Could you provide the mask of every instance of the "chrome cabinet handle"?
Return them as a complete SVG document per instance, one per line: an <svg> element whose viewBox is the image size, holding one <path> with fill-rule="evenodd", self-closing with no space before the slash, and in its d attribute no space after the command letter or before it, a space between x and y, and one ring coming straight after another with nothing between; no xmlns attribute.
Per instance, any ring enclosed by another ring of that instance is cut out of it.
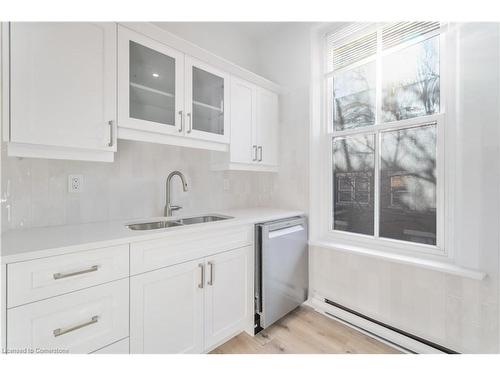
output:
<svg viewBox="0 0 500 375"><path fill-rule="evenodd" d="M192 120L191 113L187 113L188 121L189 119L188 126L189 124L188 128L187 133L191 133L192 129Z"/></svg>
<svg viewBox="0 0 500 375"><path fill-rule="evenodd" d="M183 132L184 128L184 119L183 112L181 109L178 113L180 116L180 129L178 131L179 133Z"/></svg>
<svg viewBox="0 0 500 375"><path fill-rule="evenodd" d="M259 151L259 156L258 161L261 162L262 160L262 152L263 154L262 148L263 150L262 146L260 146L258 147Z"/></svg>
<svg viewBox="0 0 500 375"><path fill-rule="evenodd" d="M109 121L108 122L110 134L110 139L108 143L108 147L113 147L113 128L114 122L111 120Z"/></svg>
<svg viewBox="0 0 500 375"><path fill-rule="evenodd" d="M202 263L198 264L198 266L200 269L201 275L201 279L199 285L198 283L198 288L202 289L204 288L205 280L205 265Z"/></svg>
<svg viewBox="0 0 500 375"><path fill-rule="evenodd" d="M57 337L68 333L88 326L94 324L98 322L99 316L96 315L91 318L91 320L68 328L59 328L54 330L53 333L54 337Z"/></svg>
<svg viewBox="0 0 500 375"><path fill-rule="evenodd" d="M209 274L210 278L207 284L211 286L214 284L214 266L213 262L208 262L208 266L210 267L210 271Z"/></svg>
<svg viewBox="0 0 500 375"><path fill-rule="evenodd" d="M91 267L90 268L74 272L68 273L57 273L53 274L53 278L56 280L65 278L79 275L83 274L97 271L99 267L98 265L95 265Z"/></svg>
<svg viewBox="0 0 500 375"><path fill-rule="evenodd" d="M254 157L253 157L252 161L257 161L257 153L258 147L255 145L251 146L253 147L253 153Z"/></svg>

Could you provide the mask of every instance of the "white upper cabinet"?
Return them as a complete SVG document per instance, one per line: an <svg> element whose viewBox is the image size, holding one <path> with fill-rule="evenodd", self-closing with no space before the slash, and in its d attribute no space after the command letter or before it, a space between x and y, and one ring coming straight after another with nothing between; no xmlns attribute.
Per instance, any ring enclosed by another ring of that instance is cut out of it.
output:
<svg viewBox="0 0 500 375"><path fill-rule="evenodd" d="M184 65L184 54L160 43L125 28L119 26L118 41L118 90L119 96L118 105L119 127L133 130L151 132L162 134L178 134L182 132L183 113Z"/></svg>
<svg viewBox="0 0 500 375"><path fill-rule="evenodd" d="M116 23L73 23L45 22L43 23L18 23L4 24L2 37L4 42L3 59L3 86L4 108L10 107L10 118L4 116L4 137L9 143L8 150L9 156L17 156L112 161L116 150ZM7 49L10 44L10 59ZM6 92L10 87L10 95ZM10 79L10 85L5 83ZM5 72L9 68L10 74Z"/></svg>
<svg viewBox="0 0 500 375"><path fill-rule="evenodd" d="M229 75L193 58L186 56L186 62L185 66L186 72L186 98L185 107L187 119L186 131L186 135L190 137L211 141L229 143L229 125L230 121L227 103L229 102Z"/></svg>
<svg viewBox="0 0 500 375"><path fill-rule="evenodd" d="M119 138L223 151L227 151L229 140L229 112L226 105L229 100L229 79L227 74L162 43L126 28L120 26L118 32L118 116Z"/></svg>
<svg viewBox="0 0 500 375"><path fill-rule="evenodd" d="M278 95L268 90L261 88L257 88L257 152L257 162L260 164L270 166L278 166L278 146L279 142L278 138L279 124L279 120Z"/></svg>
<svg viewBox="0 0 500 375"><path fill-rule="evenodd" d="M234 163L244 163L249 164L257 161L257 124L256 111L257 93L256 86L248 82L232 77L231 82L231 119L232 129L230 149L230 160Z"/></svg>
<svg viewBox="0 0 500 375"><path fill-rule="evenodd" d="M237 170L276 171L278 167L279 121L279 109L278 94L232 76L230 97L231 103L231 127L230 150L229 155L217 154L212 154L213 169L222 170L232 169Z"/></svg>
<svg viewBox="0 0 500 375"><path fill-rule="evenodd" d="M277 171L278 139L278 96L271 90L279 91L278 86L149 23L102 23L81 22L71 23L46 22L42 23L2 23L2 126L9 156L30 157L113 162L118 139L157 143L218 151L213 155L214 169L234 169L268 171Z"/></svg>

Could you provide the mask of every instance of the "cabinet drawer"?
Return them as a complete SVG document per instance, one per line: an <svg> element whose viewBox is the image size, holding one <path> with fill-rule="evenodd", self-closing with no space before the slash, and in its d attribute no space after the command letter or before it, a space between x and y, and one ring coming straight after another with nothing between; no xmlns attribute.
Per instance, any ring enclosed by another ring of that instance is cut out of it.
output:
<svg viewBox="0 0 500 375"><path fill-rule="evenodd" d="M89 353L128 336L129 317L129 283L127 278L109 283L11 309L7 313L7 346L9 350L18 350L26 348L35 352L51 350L56 350L73 353Z"/></svg>
<svg viewBox="0 0 500 375"><path fill-rule="evenodd" d="M23 262L8 264L7 269L8 306L9 308L81 289L129 276L129 244L63 255Z"/></svg>
<svg viewBox="0 0 500 375"><path fill-rule="evenodd" d="M119 341L93 352L92 354L129 354L129 338L125 338L125 339Z"/></svg>
<svg viewBox="0 0 500 375"><path fill-rule="evenodd" d="M220 252L247 246L253 243L253 226L249 226L245 225L204 232L194 231L183 231L164 239L140 242L131 244L130 251L130 270L132 275L168 266L203 257Z"/></svg>

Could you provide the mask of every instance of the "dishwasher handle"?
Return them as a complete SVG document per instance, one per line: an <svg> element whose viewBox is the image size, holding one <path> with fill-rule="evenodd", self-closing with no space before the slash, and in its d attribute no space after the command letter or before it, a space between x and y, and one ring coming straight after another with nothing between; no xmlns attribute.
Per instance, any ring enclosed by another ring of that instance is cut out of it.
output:
<svg viewBox="0 0 500 375"><path fill-rule="evenodd" d="M270 231L268 235L269 239L280 237L286 235L305 230L305 227L302 225L295 225L287 227Z"/></svg>
<svg viewBox="0 0 500 375"><path fill-rule="evenodd" d="M266 223L262 224L258 225L263 228L265 227L270 232L295 226L300 225L302 225L305 229L306 225L306 219L303 217L295 217L282 220L271 222Z"/></svg>

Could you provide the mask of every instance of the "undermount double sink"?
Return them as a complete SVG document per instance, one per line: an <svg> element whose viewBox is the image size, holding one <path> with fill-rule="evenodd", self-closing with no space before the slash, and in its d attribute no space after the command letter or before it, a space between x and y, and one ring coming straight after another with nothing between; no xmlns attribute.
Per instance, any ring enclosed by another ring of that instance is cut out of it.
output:
<svg viewBox="0 0 500 375"><path fill-rule="evenodd" d="M230 219L233 217L221 215L204 215L202 216L197 216L184 218L165 220L160 220L149 222L134 223L125 226L131 230L151 230L182 226L195 224L212 222Z"/></svg>

